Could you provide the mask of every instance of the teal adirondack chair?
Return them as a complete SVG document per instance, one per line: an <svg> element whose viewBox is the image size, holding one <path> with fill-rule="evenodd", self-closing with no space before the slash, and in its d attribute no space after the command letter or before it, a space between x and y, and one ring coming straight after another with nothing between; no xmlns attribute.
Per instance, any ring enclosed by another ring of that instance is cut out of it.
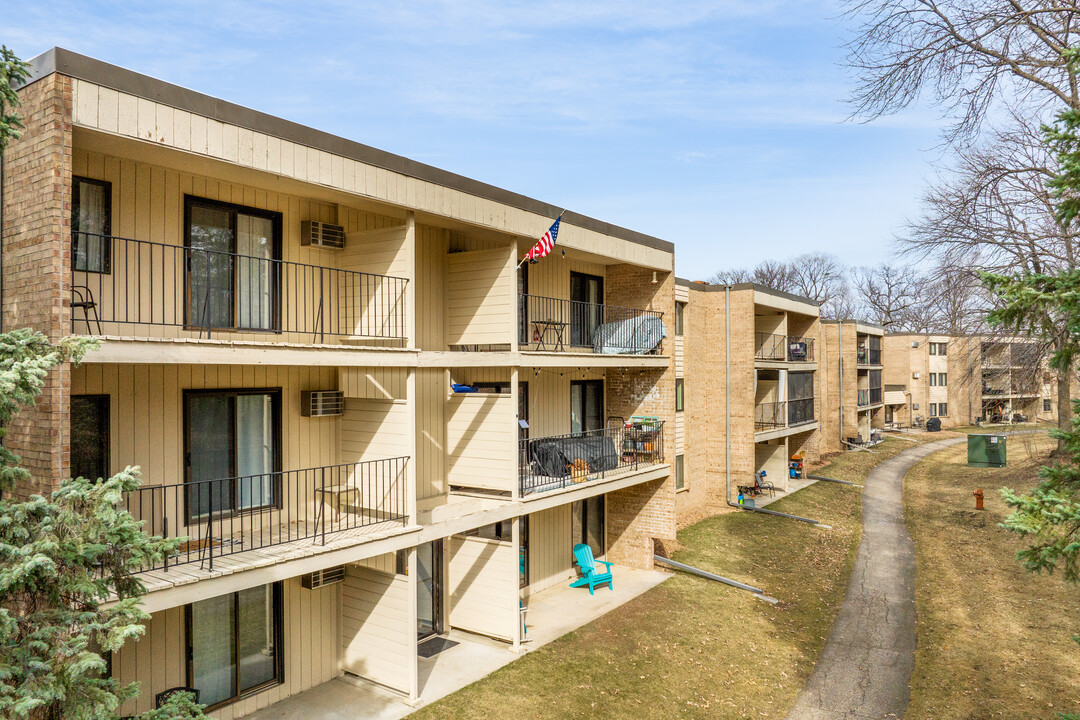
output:
<svg viewBox="0 0 1080 720"><path fill-rule="evenodd" d="M569 586L574 588L588 586L590 595L594 595L594 588L605 583L613 590L613 582L611 570L613 563L594 560L591 548L585 544L575 544L574 553L577 563L584 575L572 582ZM596 562L606 565L606 571L598 571Z"/></svg>

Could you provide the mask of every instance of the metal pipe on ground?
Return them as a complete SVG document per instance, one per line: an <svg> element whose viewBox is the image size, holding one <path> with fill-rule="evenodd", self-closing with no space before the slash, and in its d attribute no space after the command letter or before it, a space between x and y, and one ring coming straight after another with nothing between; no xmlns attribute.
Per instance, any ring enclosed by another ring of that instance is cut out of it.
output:
<svg viewBox="0 0 1080 720"><path fill-rule="evenodd" d="M736 588L750 592L759 599L772 604L776 604L778 600L764 594L764 590L714 574L686 564L675 561L659 555L654 555L654 561L699 577L729 585Z"/></svg>
<svg viewBox="0 0 1080 720"><path fill-rule="evenodd" d="M805 476L809 479L824 481L852 486L856 484L849 481L835 479L822 476L818 475L808 474Z"/></svg>

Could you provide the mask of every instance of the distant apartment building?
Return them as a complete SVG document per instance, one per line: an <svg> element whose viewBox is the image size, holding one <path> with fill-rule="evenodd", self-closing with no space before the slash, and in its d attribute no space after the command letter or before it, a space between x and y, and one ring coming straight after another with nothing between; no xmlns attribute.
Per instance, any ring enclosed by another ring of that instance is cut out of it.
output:
<svg viewBox="0 0 1080 720"><path fill-rule="evenodd" d="M822 320L821 325L824 402L829 411L823 414L821 433L823 450L833 452L847 449L849 443L869 441L872 430L883 426L885 413L883 378L883 328L872 324L855 320Z"/></svg>
<svg viewBox="0 0 1080 720"><path fill-rule="evenodd" d="M941 335L918 333L890 333L885 338L885 376L887 405L886 422L905 426L922 425L931 418L938 418L944 427L969 425L977 421L993 423L1056 421L1057 413L1056 381L1048 366L1047 358L1037 342L1026 338L971 335Z"/></svg>
<svg viewBox="0 0 1080 720"><path fill-rule="evenodd" d="M736 500L738 486L751 486L760 471L779 489L788 488L789 464L794 457L812 463L820 457L821 382L819 309L816 302L753 284L715 285L676 280L677 311L683 333L676 347L676 372L686 378L681 384L685 404L675 408L686 447L676 467L684 467L675 497L679 515L693 515L702 508L716 509Z"/></svg>
<svg viewBox="0 0 1080 720"><path fill-rule="evenodd" d="M105 477L130 465L142 467L143 486L123 500L150 533L186 538L177 554L141 573L150 619L146 635L112 657L112 672L121 682L140 681L141 693L121 714L148 711L164 689L193 687L219 718L239 717L335 677L351 675L416 698L419 691L418 642L456 627L518 647L522 640L520 609L535 592L575 577L572 548L578 542L619 565L650 568L656 542L674 539L676 502L696 491L682 459L697 430L723 428L723 417L683 423L684 407L722 409L725 316L731 315L732 469L746 480L760 467L779 479L791 452L816 453L815 377L816 305L757 288L685 290L677 307L671 243L568 212L553 255L518 269L519 261L558 213L552 205L56 48L32 60L32 80L20 90L26 129L4 157L3 328L35 327L53 340L75 333L104 339L82 364L54 371L38 404L12 423L6 440L34 477L20 492L47 491L67 476ZM724 457L711 454L703 464L715 480ZM705 344L689 343L685 328L698 329Z"/></svg>

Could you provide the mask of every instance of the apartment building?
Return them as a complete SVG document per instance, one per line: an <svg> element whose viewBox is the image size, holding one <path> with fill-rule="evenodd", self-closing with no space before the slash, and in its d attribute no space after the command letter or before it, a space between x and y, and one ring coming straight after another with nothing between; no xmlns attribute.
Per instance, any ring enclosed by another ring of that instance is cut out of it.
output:
<svg viewBox="0 0 1080 720"><path fill-rule="evenodd" d="M519 609L536 592L574 577L572 546L583 541L600 557L630 567L650 567L655 543L674 538L682 437L682 379L675 376L684 314L701 298L702 311L722 319L725 294L704 288L677 313L672 244L570 212L564 213L555 253L534 264L517 264L559 212L551 205L60 49L33 59L31 81L20 90L26 129L4 157L3 328L33 327L55 340L72 333L103 338L81 365L54 371L37 406L12 423L7 440L34 477L24 492L47 490L71 475L99 477L139 465L144 485L124 502L152 533L185 539L177 555L142 572L150 620L145 636L112 657L112 672L123 682L140 681L140 696L122 714L146 711L167 688L194 687L219 718L237 718L345 673L416 699L420 693L418 643L454 627L518 646L523 638ZM813 357L791 357L788 337L816 339L817 307L757 288L731 290L737 421L755 441L732 456L744 476L765 465L776 478L786 455L814 444ZM755 433L754 400L767 407Z"/></svg>
<svg viewBox="0 0 1080 720"><path fill-rule="evenodd" d="M928 419L938 418L944 427L969 425L977 421L999 423L1044 421L1056 422L1057 392L1053 373L1049 371L1048 360L1036 342L1025 338L970 335L939 335L920 333L890 333L885 338L886 422L907 426L924 424Z"/></svg>
<svg viewBox="0 0 1080 720"><path fill-rule="evenodd" d="M712 285L676 279L677 302L682 303L680 326L686 330L677 346L676 367L685 374L685 411L684 431L687 451L675 503L679 516L691 516L703 509L715 509L736 501L739 486L753 485L755 476L763 470L778 489L788 489L789 463L793 458L815 463L820 457L820 379L819 363L820 333L819 306L809 300L754 284Z"/></svg>
<svg viewBox="0 0 1080 720"><path fill-rule="evenodd" d="M846 449L851 441L867 442L870 438L872 429L882 427L885 421L882 350L884 331L880 326L855 320L823 320L821 324L824 403L830 411L823 414L821 432L823 452L833 452Z"/></svg>

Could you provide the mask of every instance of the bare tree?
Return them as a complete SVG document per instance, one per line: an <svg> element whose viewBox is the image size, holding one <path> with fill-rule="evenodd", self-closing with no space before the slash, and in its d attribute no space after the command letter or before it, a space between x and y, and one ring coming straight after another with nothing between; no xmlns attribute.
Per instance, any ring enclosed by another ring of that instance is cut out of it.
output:
<svg viewBox="0 0 1080 720"><path fill-rule="evenodd" d="M721 270L708 278L709 284L730 285L753 282L753 272L744 268L739 269Z"/></svg>
<svg viewBox="0 0 1080 720"><path fill-rule="evenodd" d="M793 282L792 292L819 302L823 306L827 306L831 300L842 294L847 286L847 279L844 267L835 256L819 252L799 255L791 263Z"/></svg>
<svg viewBox="0 0 1080 720"><path fill-rule="evenodd" d="M861 23L855 39L849 45L848 65L856 71L859 84L851 99L855 116L870 119L899 111L924 96L953 119L945 137L951 141L973 139L990 111L1001 105L1038 116L1054 107L1080 109L1080 84L1066 57L1066 51L1077 42L1080 20L1076 3L1041 0L846 0L846 13Z"/></svg>
<svg viewBox="0 0 1080 720"><path fill-rule="evenodd" d="M905 330L923 330L910 326L921 324L922 315L915 312L916 308L927 303L924 294L920 292L927 284L911 266L883 263L877 266L856 268L852 273L855 292L873 321L882 326L886 331Z"/></svg>
<svg viewBox="0 0 1080 720"><path fill-rule="evenodd" d="M709 281L716 284L729 284L754 283L777 290L788 292L793 290L793 273L790 263L774 260L765 260L757 264L752 270L740 269L722 270L713 275Z"/></svg>
<svg viewBox="0 0 1080 720"><path fill-rule="evenodd" d="M1052 274L1077 268L1078 237L1075 229L1062 227L1055 217L1053 195L1046 183L1055 173L1054 157L1040 141L1038 128L1014 115L1012 129L992 132L987 139L957 151L955 165L924 194L922 216L907 225L899 243L903 254L919 260L933 259L946 269L979 268L1001 273ZM1072 374L1057 373L1059 426L1066 429L1071 418ZM970 275L949 272L954 277L941 286L940 302L959 302L953 294L970 286ZM967 297L972 307L987 311L994 299L984 293L973 293ZM951 320L966 326L970 319L963 316L963 308L951 308L955 313Z"/></svg>

